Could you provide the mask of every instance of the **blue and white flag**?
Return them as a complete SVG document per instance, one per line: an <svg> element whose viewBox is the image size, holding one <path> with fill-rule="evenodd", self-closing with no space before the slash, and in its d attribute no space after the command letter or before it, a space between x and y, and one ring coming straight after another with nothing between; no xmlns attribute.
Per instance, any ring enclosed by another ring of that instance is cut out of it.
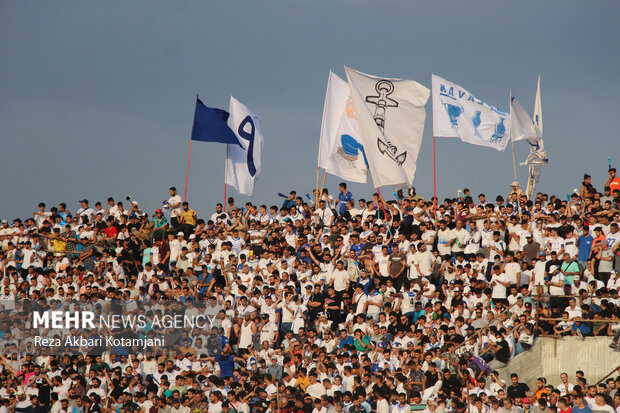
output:
<svg viewBox="0 0 620 413"><path fill-rule="evenodd" d="M259 117L252 112L244 105L231 96L230 107L230 116L228 120L228 124L243 145L243 148L233 144L227 145L227 153L225 179L225 183L232 186L240 193L245 195L252 196L254 188L255 181L261 170L261 158L263 143L263 136L258 123Z"/></svg>
<svg viewBox="0 0 620 413"><path fill-rule="evenodd" d="M350 95L350 89L348 83L330 71L324 107L320 139L318 165L329 173L351 182L366 183L367 175L367 164L363 146L360 141L360 135L357 124L357 116Z"/></svg>
<svg viewBox="0 0 620 413"><path fill-rule="evenodd" d="M455 83L450 82L436 75L432 75L433 123L434 137L457 137L467 143L494 148L500 151L505 149L510 137L510 116L505 112L486 103Z"/></svg>

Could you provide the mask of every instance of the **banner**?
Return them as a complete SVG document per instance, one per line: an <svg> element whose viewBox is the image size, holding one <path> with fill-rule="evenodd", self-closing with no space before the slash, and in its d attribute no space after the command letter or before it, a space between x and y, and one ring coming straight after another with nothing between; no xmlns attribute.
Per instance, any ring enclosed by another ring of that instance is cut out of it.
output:
<svg viewBox="0 0 620 413"><path fill-rule="evenodd" d="M435 137L457 137L467 143L494 148L502 152L508 143L510 132L510 122L509 115L505 112L484 102L456 84L448 81L436 75L432 75L433 113L433 132Z"/></svg>
<svg viewBox="0 0 620 413"><path fill-rule="evenodd" d="M252 196L254 188L255 181L261 170L261 158L263 143L263 136L260 130L258 122L259 118L244 105L231 96L230 107L230 116L228 120L228 124L243 144L242 148L236 145L227 144L227 153L225 179L225 183L233 187L240 193L245 195Z"/></svg>
<svg viewBox="0 0 620 413"><path fill-rule="evenodd" d="M357 125L357 118L350 95L350 89L346 82L330 71L323 114L319 150L319 161L318 165L329 173L348 181L366 183L367 164L363 146L360 142L359 131Z"/></svg>
<svg viewBox="0 0 620 413"><path fill-rule="evenodd" d="M402 186L409 186L415 177L418 155L421 144L426 113L424 107L430 95L429 89L412 80L382 78L368 75L345 67L361 138L373 181L375 187L387 185Z"/></svg>
<svg viewBox="0 0 620 413"><path fill-rule="evenodd" d="M196 101L195 113L192 130L191 139L201 141L241 145L238 139L227 123L229 117L229 113L221 109L207 107L197 96Z"/></svg>

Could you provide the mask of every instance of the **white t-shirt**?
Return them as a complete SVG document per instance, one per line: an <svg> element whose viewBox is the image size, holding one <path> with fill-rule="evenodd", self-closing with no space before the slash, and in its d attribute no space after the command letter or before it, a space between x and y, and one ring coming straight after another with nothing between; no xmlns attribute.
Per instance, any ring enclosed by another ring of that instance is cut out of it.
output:
<svg viewBox="0 0 620 413"><path fill-rule="evenodd" d="M500 283L500 281L505 283L509 281L505 273L498 274L493 274L491 279L492 289L492 298L501 299L505 299L507 296L506 290L507 290L505 286Z"/></svg>
<svg viewBox="0 0 620 413"><path fill-rule="evenodd" d="M177 194L177 195L170 197L168 201L168 205L171 206L171 217L178 217L181 215L182 209L181 205L182 201L181 197ZM176 203L180 204L176 208L172 208L172 205L178 204Z"/></svg>
<svg viewBox="0 0 620 413"><path fill-rule="evenodd" d="M509 282L516 285L517 283L518 274L521 270L521 268L519 264L515 262L505 263L504 270L505 272Z"/></svg>

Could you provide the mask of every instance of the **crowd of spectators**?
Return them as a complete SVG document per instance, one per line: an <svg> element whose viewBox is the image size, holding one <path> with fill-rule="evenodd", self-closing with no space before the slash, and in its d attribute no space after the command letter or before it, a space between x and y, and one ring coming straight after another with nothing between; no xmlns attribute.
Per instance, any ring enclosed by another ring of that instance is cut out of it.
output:
<svg viewBox="0 0 620 413"><path fill-rule="evenodd" d="M620 378L593 385L580 373L571 385L566 374L556 386L541 378L534 390L511 376L512 384L501 382L497 372L519 353L530 350L539 335L610 336L610 346L617 348L620 335L620 180L612 168L601 194L586 174L581 188L566 198L540 193L528 200L515 181L505 197L473 196L468 189L440 202L422 199L412 188L388 201L376 193L365 199L355 197L342 182L335 197L326 189L305 198L292 191L280 207L248 203L239 208L232 197L202 218L170 187L170 198L150 215L133 199L91 204L83 198L74 214L64 202L49 209L44 203L26 219L3 220L0 229L0 302L72 300L99 302L116 299L136 304L172 300L184 309L203 303L221 308L215 336L204 337L204 331L185 331L170 353L131 348L119 353L56 355L7 350L7 338L19 339L33 332L28 327L0 321L3 346L0 413L10 412L211 412L348 412L352 413L425 411L429 412L518 413L620 412Z"/></svg>

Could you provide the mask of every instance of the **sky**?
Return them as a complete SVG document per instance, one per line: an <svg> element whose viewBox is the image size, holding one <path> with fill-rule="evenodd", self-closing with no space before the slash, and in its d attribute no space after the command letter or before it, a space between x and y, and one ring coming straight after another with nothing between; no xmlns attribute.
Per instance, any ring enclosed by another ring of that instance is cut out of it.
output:
<svg viewBox="0 0 620 413"><path fill-rule="evenodd" d="M34 212L41 201L50 207L64 201L72 212L79 208L78 200L103 201L110 195L119 201L129 194L150 214L169 196L168 188L175 185L183 195L196 94L209 106L228 109L231 94L259 115L264 138L263 165L252 202L280 205L279 192L310 193L315 184L318 146L327 78L330 69L344 78L344 65L376 76L412 79L430 88L431 73L459 84L484 101L507 111L510 91L531 114L539 74L541 79L545 147L550 159L536 190L563 196L579 186L585 172L593 176L593 185L601 191L607 175L607 156L620 167L619 105L620 81L620 2L613 0L590 2L563 0L505 2L491 1L289 0L233 1L61 1L0 2L0 174L0 218L25 218ZM456 139L437 139L437 193L441 200L468 186L473 194L506 195L513 178L511 145L503 152L463 143ZM197 142L193 145L187 199L200 217L212 214L215 204L224 200L225 145ZM430 99L414 185L425 198L433 195L432 116ZM524 188L528 171L517 163L524 161L530 148L524 141L514 143L519 180ZM374 190L371 183L348 186L355 197L368 197ZM335 194L340 178L328 175L325 186ZM238 205L250 199L229 188Z"/></svg>

